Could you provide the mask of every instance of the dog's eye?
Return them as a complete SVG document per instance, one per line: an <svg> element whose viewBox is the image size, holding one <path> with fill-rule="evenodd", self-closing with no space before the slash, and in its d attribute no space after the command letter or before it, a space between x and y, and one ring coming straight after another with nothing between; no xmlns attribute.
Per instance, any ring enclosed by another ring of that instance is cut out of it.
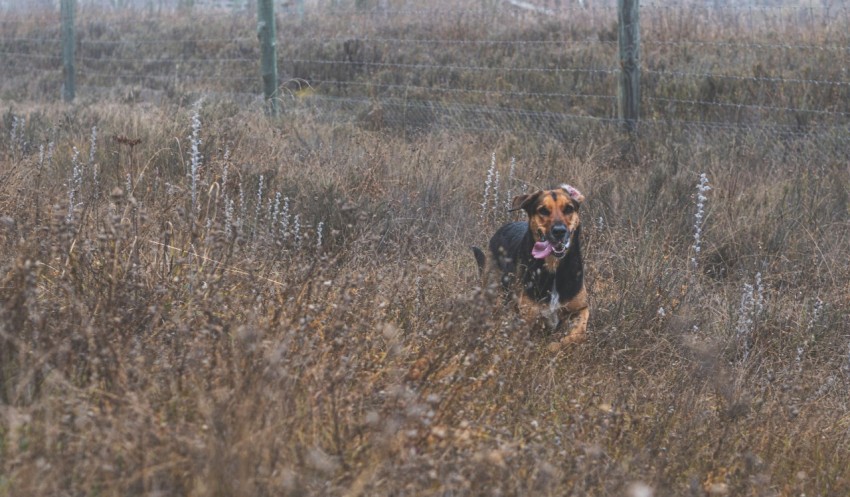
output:
<svg viewBox="0 0 850 497"><path fill-rule="evenodd" d="M564 206L563 211L564 214L569 214L573 212L575 210L573 206L569 204L568 204Z"/></svg>
<svg viewBox="0 0 850 497"><path fill-rule="evenodd" d="M543 216L549 216L551 213L549 209L545 207L541 207L538 209L538 213Z"/></svg>

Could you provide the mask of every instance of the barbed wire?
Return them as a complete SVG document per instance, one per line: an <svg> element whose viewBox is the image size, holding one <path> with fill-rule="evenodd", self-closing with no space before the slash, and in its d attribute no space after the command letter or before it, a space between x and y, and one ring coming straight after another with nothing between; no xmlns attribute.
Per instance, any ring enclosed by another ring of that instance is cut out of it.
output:
<svg viewBox="0 0 850 497"><path fill-rule="evenodd" d="M363 35L363 32L327 37L297 35L297 43L288 43L291 31L281 30L278 38L280 71L312 91L301 93L280 82L287 108L309 110L329 106L349 107L351 119L360 119L362 111L378 110L384 121L417 126L466 126L470 129L523 129L554 130L580 124L619 125L615 112L614 78L620 71L613 52L618 42L608 39L610 23L572 39L546 39L548 30L528 30L538 38L522 38L524 32L500 31L513 39L482 36L463 39L432 39L429 32L417 37ZM844 57L850 47L835 40L818 44L804 40L775 42L711 39L644 39L641 43L647 49L691 50L700 48L740 51L750 57L753 51L779 50L800 52L801 61L805 52L828 53L835 65L820 72L820 78L735 74L753 71L750 65L717 64L728 72L688 70L695 62L680 58L673 61L655 54L643 57L644 92L642 114L651 117L638 124L644 129L660 129L664 126L690 130L736 133L769 133L788 138L848 132L845 88L850 88ZM162 95L212 95L262 101L254 17L237 14L220 24L236 34L232 37L156 37L114 40L83 37L77 44L78 80L83 91ZM62 73L58 34L48 37L24 36L34 28L28 27L8 38L0 37L0 58L42 77L35 87L46 88ZM836 100L831 108L796 108L794 99L781 93L792 85L809 85ZM421 47L396 54L379 46L373 51L345 55L332 46L353 40L368 45ZM385 20L402 11L406 15L438 12L447 15L444 9L402 9L397 11L349 9L359 17L374 15ZM687 97L704 95L698 83L715 80L742 83L724 85L726 100ZM140 20L107 18L111 33ZM20 20L56 32L57 19ZM454 13L482 13L489 21L506 13L460 8ZM770 85L771 92L746 99L752 85ZM696 114L684 106L700 106L701 120L682 120ZM170 26L189 21L180 16L167 18ZM591 57L560 57L574 49ZM676 69L657 69L652 65L662 60ZM282 23L295 23L293 19L278 17ZM602 10L581 11L592 16ZM496 53L495 57L482 58L482 54ZM486 65L478 60L493 60ZM476 79L469 74L484 74Z"/></svg>
<svg viewBox="0 0 850 497"><path fill-rule="evenodd" d="M611 100L615 100L617 96L602 94L592 94L557 92L529 92L510 90L488 89L478 89L443 87L429 87L413 85L393 84L385 84L370 82L342 81L337 80L308 80L310 87L325 85L342 86L357 86L369 88L374 88L443 93L470 95L491 95L525 97L552 98L589 98Z"/></svg>
<svg viewBox="0 0 850 497"><path fill-rule="evenodd" d="M560 72L573 73L602 74L617 74L620 70L613 68L597 68L535 67L487 66L427 64L359 61L321 59L289 59L283 58L278 62L294 64L312 64L342 66L368 66L405 69L436 69L448 71L504 72L554 73Z"/></svg>
<svg viewBox="0 0 850 497"><path fill-rule="evenodd" d="M372 7L356 6L325 6L307 10L318 10L324 13L335 13L341 15L359 14L364 15L416 15L428 12L461 12L490 14L494 11L514 13L545 14L544 17L550 17L554 14L579 12L588 13L599 13L616 12L616 7L611 1L601 5L592 3L581 5L577 2L562 2L557 5L548 5L545 12L517 8L509 4L493 4L480 8L443 7L421 8L376 6ZM841 10L822 5L782 5L766 3L756 4L742 4L725 2L720 8L708 2L677 2L679 3L645 1L641 3L641 8L650 11L699 12L716 12L736 14L742 12L765 13L779 13L788 12L796 14L802 12L827 14L831 10ZM196 2L198 7L203 7L205 13L221 15L251 15L253 10L230 5L222 6L204 5L204 2ZM124 7L109 10L117 12L151 13L151 7L139 7L131 4ZM167 13L184 12L189 9L172 6L153 10ZM95 7L83 9L100 12L101 8Z"/></svg>
<svg viewBox="0 0 850 497"><path fill-rule="evenodd" d="M541 98L592 98L612 100L617 98L613 95L561 92L547 92L439 87L368 82L316 79L310 83L341 86L449 93L465 95L484 94ZM669 104L680 104L786 112L796 112L847 117L849 112L781 106L660 97L647 97L647 101ZM220 75L164 74L140 74L136 72L118 72L100 73L88 69L84 77L115 77L128 79L170 81L176 80L205 81L255 82L256 78ZM176 62L194 63L206 65L223 65L233 63L255 64L257 60L249 58L200 58L196 57L159 59L153 58L107 58L82 56L78 59L85 62L100 62L107 64L114 62L139 62L147 64L172 64ZM330 64L361 64L395 68L418 68L448 70L484 70L501 71L509 68L470 66L446 66L430 64L365 63L329 60L293 59L292 62ZM765 81L773 83L807 83L823 85L848 85L850 82L822 80L806 80L783 78L761 78L721 75L713 73L695 73L647 71L651 74L699 76L703 78L724 77L744 81ZM0 51L2 55L41 60L60 61L61 57L57 55ZM601 70L592 68L551 69L537 68L514 68L519 71L529 70L578 72L610 74L616 72L612 69Z"/></svg>
<svg viewBox="0 0 850 497"><path fill-rule="evenodd" d="M612 1L603 5L595 4L587 4L583 6L573 2L563 2L559 5L547 6L547 13L517 8L507 3L501 4L492 4L480 8L457 5L452 7L400 7L396 8L378 5L373 7L355 6L321 6L305 9L305 13L318 11L324 14L389 16L394 15L419 15L440 12L451 14L463 13L489 15L500 13L544 14L544 18L563 13L617 13L617 7ZM817 14L828 15L836 10L826 5L780 5L764 3L758 5L750 4L725 3L720 7L707 3L659 3L643 1L640 7L644 11L662 11L689 14L696 12L705 12L736 15L742 12L750 12L756 14L777 14L788 13L797 15L804 11L809 15ZM189 16L198 12L198 9L166 7L161 9L139 8L129 5L121 8L105 9L97 7L81 9L83 13L114 13L119 15L123 12L151 15L178 15ZM204 15L253 17L253 9L237 8L228 7L224 9L203 6L199 3ZM10 15L25 15L18 13L10 10ZM42 8L35 12L45 12Z"/></svg>
<svg viewBox="0 0 850 497"><path fill-rule="evenodd" d="M506 109L429 101L414 102L397 99L384 99L319 96L314 95L307 98L283 98L285 107L315 109L330 105L336 108L347 105L350 109L377 110L383 125L411 128L425 128L436 126L442 129L489 133L503 133L507 131L520 131L524 133L581 135L594 134L595 130L618 128L621 124L617 118L579 115L568 113L528 111L524 109ZM641 121L638 128L641 133L666 135L691 134L693 139L706 139L717 133L725 140L734 140L742 145L748 143L748 136L767 137L777 143L776 154L784 157L790 146L798 156L807 160L850 160L850 150L845 146L850 124L813 126L781 125L770 123L742 123L678 120L649 119ZM193 99L225 98L229 100L240 99L243 103L261 108L265 103L260 93L225 91L198 91L191 94ZM119 90L114 86L81 85L82 92L97 92L111 94ZM133 90L122 97L132 99L144 92L167 96L167 90L143 88ZM363 119L363 113L348 112L352 121ZM333 113L331 119L337 122L340 113ZM379 112L394 107L397 112Z"/></svg>
<svg viewBox="0 0 850 497"><path fill-rule="evenodd" d="M618 41L587 38L580 39L540 40L469 39L465 40L435 39L377 38L352 34L347 36L343 35L330 38L301 38L302 41L323 42L331 41L342 42L354 40L365 43L443 45L454 45L458 46L471 45L498 45L522 47L527 46L574 46L578 45L583 47L600 45L613 48L618 46ZM642 45L648 47L688 47L697 46L742 49L799 50L834 51L845 51L850 52L850 45L818 45L787 43L763 43L699 40L655 40L644 37L641 41Z"/></svg>
<svg viewBox="0 0 850 497"><path fill-rule="evenodd" d="M490 66L403 63L350 60L324 59L282 58L278 61L284 65L307 64L340 66L373 67L410 70L437 70L442 71L556 73L599 74L607 75L619 73L618 69L611 67L536 67ZM850 80L833 80L763 76L745 76L712 72L678 71L642 69L643 74L663 77L713 79L721 79L745 82L784 84L803 84L829 86L850 86ZM152 64L175 63L224 64L241 63L256 64L256 58L240 57L200 57L196 55L187 55L179 57L158 58L144 57L108 57L79 55L77 59L84 62L115 63L133 63ZM0 55L23 58L60 60L60 55L4 51L0 49Z"/></svg>
<svg viewBox="0 0 850 497"><path fill-rule="evenodd" d="M565 98L615 100L616 96L611 95L557 92L537 92L489 89L479 89L431 87L397 84L382 84L371 82L358 82L334 80L315 80L306 82L311 89L326 85L344 87L358 87L469 95L493 95L523 98ZM844 117L850 116L849 112L753 104L659 97L646 97L647 102L658 102L669 104L698 105L708 107L759 110L775 112L800 113ZM94 71L87 71L86 78L114 78L161 81L226 81L231 82L258 83L257 78L216 75L166 74L161 75L115 72L102 73Z"/></svg>
<svg viewBox="0 0 850 497"><path fill-rule="evenodd" d="M393 8L375 7L371 8L355 7L340 7L329 9L320 9L324 15L336 15L345 17L354 16L372 16L377 17L400 16L411 16L444 15L450 17L461 15L492 17L499 14L513 15L518 14L531 16L554 17L533 11L521 9L504 4L497 4L482 8L442 8L438 7L428 8ZM557 13L571 13L576 12L588 14L607 13L617 13L616 6L596 6L589 8L579 8L571 9L567 6L563 6Z"/></svg>
<svg viewBox="0 0 850 497"><path fill-rule="evenodd" d="M619 43L615 40L603 40L593 38L549 40L463 39L458 40L448 39L385 38L364 36L354 33L347 35L340 35L333 37L299 37L299 42L316 43L358 41L364 43L440 45L458 46L475 45L488 45L525 47L526 46L560 46L571 47L575 46L590 47L600 45L615 48ZM640 43L646 47L708 47L738 49L769 50L806 50L826 52L850 52L850 45L821 45L790 43L761 43L738 41L694 40L655 40L644 37ZM84 47L89 46L120 46L132 48L146 45L218 44L256 43L256 35L232 38L171 38L119 40L80 40L79 44ZM0 43L61 43L61 37L48 38L17 37L5 38L0 37ZM286 34L280 34L278 42L283 43L287 41Z"/></svg>
<svg viewBox="0 0 850 497"><path fill-rule="evenodd" d="M125 80L148 80L153 81L176 82L193 81L197 82L210 81L245 82L256 83L259 87L260 83L258 78L231 76L203 75L196 74L168 75L157 75L134 73L117 73L113 72L103 73L92 71L85 76L88 78L109 78L114 79L119 78ZM198 90L203 92L203 89Z"/></svg>
<svg viewBox="0 0 850 497"><path fill-rule="evenodd" d="M685 78L692 78L696 77L704 79L723 79L739 81L748 81L766 83L793 84L803 84L839 86L850 86L850 81L824 80L807 79L801 78L763 77L752 77L715 73L707 73L683 71L670 71L645 69L641 72L647 75L670 76Z"/></svg>
<svg viewBox="0 0 850 497"><path fill-rule="evenodd" d="M193 38L151 39L117 40L81 40L81 46L112 46L121 45L129 47L144 45L187 44L187 43L198 44L229 44L244 43L248 42L253 43L257 43L257 36L251 37L221 38Z"/></svg>
<svg viewBox="0 0 850 497"><path fill-rule="evenodd" d="M62 60L62 56L58 54L36 54L17 52L12 52L0 51L0 55L6 56L10 56L23 58L46 59L51 59Z"/></svg>
<svg viewBox="0 0 850 497"><path fill-rule="evenodd" d="M465 71L474 72L566 73L583 74L601 74L605 75L618 74L620 69L609 67L526 67L504 66L485 66L412 63L382 62L358 60L279 58L280 64L328 65L340 67L351 66L359 67L363 66L407 70L432 70L461 72ZM850 86L850 81L776 77L764 76L743 76L711 72L673 71L649 69L642 69L642 74L666 77L712 79L721 79L762 83L787 84L804 84L830 86ZM228 58L224 57L210 58L197 57L164 59L150 58L109 58L80 56L79 60L92 61L133 62L150 64L176 62L221 63L244 62L254 64L256 59L241 57ZM0 54L18 55L24 57L32 55L28 54L4 52L0 51Z"/></svg>
<svg viewBox="0 0 850 497"><path fill-rule="evenodd" d="M502 45L515 46L544 45L542 46L576 45L588 46L603 45L617 46L618 42L594 39L571 39L549 40L542 39L534 40L484 39L435 39L413 38L386 38L352 35L341 35L330 38L307 37L301 39L302 41L319 42L333 41L338 42L344 42L354 40L365 43L406 44L439 45L455 45L459 46L476 45L498 46Z"/></svg>
<svg viewBox="0 0 850 497"><path fill-rule="evenodd" d="M61 38L57 37L53 38L28 38L12 37L10 38L0 37L0 42L5 43L25 43L29 42L36 43L61 43Z"/></svg>
<svg viewBox="0 0 850 497"><path fill-rule="evenodd" d="M341 86L353 86L429 92L458 94L511 96L521 98L562 98L599 99L612 101L616 99L614 95L571 93L551 93L512 91L489 89L438 88L407 85L379 84L374 83L331 80L316 80L305 86L311 89L322 85ZM698 105L706 107L721 107L737 109L763 110L773 112L798 113L843 117L850 117L850 112L816 109L806 109L802 108L701 100L691 100L660 97L645 97L648 102L659 102L671 104ZM221 81L259 84L257 78L215 75L169 74L156 75L152 74L126 73L87 71L85 77L90 79L105 78L119 78L123 80L179 82L188 81ZM61 69L40 69L44 72L61 72Z"/></svg>
<svg viewBox="0 0 850 497"><path fill-rule="evenodd" d="M648 46L669 46L676 47L697 46L712 47L758 49L806 50L829 51L846 51L850 52L850 45L820 45L789 43L766 43L744 42L701 40L678 40L676 41L664 40L641 39L641 43Z"/></svg>
<svg viewBox="0 0 850 497"><path fill-rule="evenodd" d="M645 97L648 102L661 102L671 104L677 104L724 107L739 109L764 110L778 112L805 113L832 116L850 117L850 112L834 111L818 109L808 109L788 107L741 103L694 100L659 97Z"/></svg>
<svg viewBox="0 0 850 497"><path fill-rule="evenodd" d="M338 7L326 9L315 9L321 10L323 14L336 14L345 16L358 15L388 16L397 15L422 15L442 12L448 15L463 13L491 16L495 13L526 14L533 16L555 17L559 14L570 13L601 14L617 14L616 4L600 5L587 5L583 7L576 3L565 2L558 6L546 7L554 16L542 12L517 8L508 4L489 5L485 8L438 8L393 8L379 7ZM643 2L640 7L644 11L660 11L690 14L697 12L706 12L722 14L738 15L743 12L749 12L755 14L798 14L801 10L799 6L725 4L721 7L691 3L687 4L660 4L649 2ZM808 6L802 9L812 14L819 12L826 16L830 10L822 6Z"/></svg>
<svg viewBox="0 0 850 497"><path fill-rule="evenodd" d="M204 97L240 97L246 100L254 100L261 104L265 102L262 92L246 92L228 91L204 90L193 92ZM123 90L115 86L105 86L87 84L76 87L82 91L93 90L103 93L112 93ZM169 92L167 90L150 88L144 88L139 91L165 95ZM134 91L137 89L125 89Z"/></svg>
<svg viewBox="0 0 850 497"><path fill-rule="evenodd" d="M309 105L322 102L357 104L369 107L393 107L424 110L441 110L453 115L459 112L468 112L481 115L527 117L539 121L566 122L580 120L610 124L619 122L617 118L563 113L546 111L535 111L519 108L508 108L456 103L449 103L431 100L384 98L344 97L314 94L302 99L297 99ZM792 132L795 127L772 124L734 124L718 122L699 122L674 120L658 121L647 120L640 123L645 124L684 125L715 129L720 128L737 129L742 128L788 132ZM196 91L201 94L250 96L259 99L263 98L260 92L208 91ZM93 88L102 91L116 91L116 86L81 85L80 88ZM145 75L138 75L138 79L161 79L160 77ZM95 76L117 77L111 74L99 74ZM154 92L166 92L159 89L144 89ZM253 78L229 78L253 81ZM798 130L797 134L806 134Z"/></svg>
<svg viewBox="0 0 850 497"><path fill-rule="evenodd" d="M432 100L427 100L384 98L377 100L366 98L341 97L320 95L317 99L330 101L364 103L385 105L409 108L430 109L439 108L447 110L452 109L456 111L468 111L482 114L520 116L566 120L583 120L603 122L616 121L616 118L601 117L545 111L536 111L520 108L511 108L495 107L458 103L449 104Z"/></svg>
<svg viewBox="0 0 850 497"><path fill-rule="evenodd" d="M177 63L192 62L200 64L216 64L240 62L245 62L253 64L258 64L257 58L235 57L231 58L225 57L205 58L190 56L184 56L177 58L150 58L146 57L142 58L124 57L117 58L112 56L107 58L96 56L77 56L76 59L80 61L93 61L107 63L141 63L145 64L166 63Z"/></svg>

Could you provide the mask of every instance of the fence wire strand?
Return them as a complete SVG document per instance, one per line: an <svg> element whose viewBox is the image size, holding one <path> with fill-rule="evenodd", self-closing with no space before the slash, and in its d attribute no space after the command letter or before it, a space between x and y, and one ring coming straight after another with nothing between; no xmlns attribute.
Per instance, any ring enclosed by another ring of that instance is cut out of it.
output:
<svg viewBox="0 0 850 497"><path fill-rule="evenodd" d="M581 9L569 1L560 6L547 6L550 12L527 12L514 7L480 8L308 9L302 19L288 11L279 12L278 66L281 72L280 94L285 112L346 116L354 123L368 121L370 126L536 132L560 135L589 127L616 126L617 74L616 9L606 6ZM825 146L817 153L846 158L837 136L846 136L850 119L850 39L846 34L850 16L829 14L829 10L729 5L720 10L695 4L642 6L641 132L748 134L768 134L779 140L818 140ZM250 10L172 10L162 13L86 8L78 20L78 78L81 95L156 95L159 99L199 94L254 103L262 98L255 16ZM40 98L33 89L51 88L50 99L60 93L62 62L58 13L29 16L0 12L0 62L5 65L0 81L7 94L22 98ZM442 38L430 27L450 21L457 28ZM394 22L408 25L404 35L391 27Z"/></svg>

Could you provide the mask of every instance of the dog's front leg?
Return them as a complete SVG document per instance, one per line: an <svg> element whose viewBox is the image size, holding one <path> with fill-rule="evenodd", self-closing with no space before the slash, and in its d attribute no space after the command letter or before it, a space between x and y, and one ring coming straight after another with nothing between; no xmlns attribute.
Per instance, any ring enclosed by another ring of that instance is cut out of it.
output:
<svg viewBox="0 0 850 497"><path fill-rule="evenodd" d="M533 324L540 318L541 306L525 295L520 293L517 299L517 310L524 321L529 324Z"/></svg>
<svg viewBox="0 0 850 497"><path fill-rule="evenodd" d="M549 351L556 352L566 345L582 342L586 340L586 331L589 318L589 308L585 307L576 311L570 313L570 331L560 341L550 344Z"/></svg>

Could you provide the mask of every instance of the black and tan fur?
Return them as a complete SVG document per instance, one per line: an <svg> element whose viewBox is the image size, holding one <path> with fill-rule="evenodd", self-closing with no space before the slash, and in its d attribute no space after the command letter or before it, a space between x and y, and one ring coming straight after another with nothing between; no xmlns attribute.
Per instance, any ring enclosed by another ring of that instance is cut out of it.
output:
<svg viewBox="0 0 850 497"><path fill-rule="evenodd" d="M559 331L571 320L569 331L549 348L557 349L562 345L585 340L589 314L581 249L579 208L584 199L582 194L567 184L558 188L514 197L511 210L525 210L529 221L511 222L499 228L489 242L489 258L478 247L473 247L476 260L486 279L497 277L508 294L514 297L521 316L536 328ZM541 259L533 258L532 251L536 242L548 241L561 249L569 241L564 253L559 255L553 252Z"/></svg>

